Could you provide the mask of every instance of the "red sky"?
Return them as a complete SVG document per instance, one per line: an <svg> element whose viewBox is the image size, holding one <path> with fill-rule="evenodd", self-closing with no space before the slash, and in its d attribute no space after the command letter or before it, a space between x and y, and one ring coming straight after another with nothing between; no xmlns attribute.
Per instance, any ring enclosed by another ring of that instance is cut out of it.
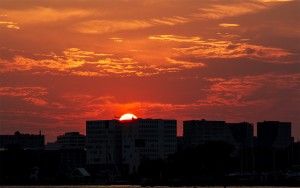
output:
<svg viewBox="0 0 300 188"><path fill-rule="evenodd" d="M300 138L300 13L300 1L274 0L213 0L209 1L189 0L121 0L117 1L47 0L43 1L23 0L0 0L0 134L7 134L16 131L36 133L40 130L47 136L47 140L53 140L55 136L66 131L78 131L85 132L85 119L111 119L124 113L131 112L139 117L152 118L196 119L225 120L230 122L247 121L254 123L258 121L268 120L291 121L293 125L293 136Z"/></svg>

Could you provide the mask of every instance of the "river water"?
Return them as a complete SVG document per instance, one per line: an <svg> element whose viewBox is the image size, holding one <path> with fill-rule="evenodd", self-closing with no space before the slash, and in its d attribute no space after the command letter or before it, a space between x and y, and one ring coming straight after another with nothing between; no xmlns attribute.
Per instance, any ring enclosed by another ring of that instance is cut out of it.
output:
<svg viewBox="0 0 300 188"><path fill-rule="evenodd" d="M99 186L91 185L80 185L76 186L72 185L71 186L65 185L61 186L0 186L2 188L42 188L142 188L142 186L126 185L110 185L105 186L103 185ZM145 187L154 188L224 188L223 186L192 186L188 187L188 186L177 187L159 186L147 186ZM226 188L270 188L273 186L228 186ZM278 186L278 188L292 188L290 187L286 187Z"/></svg>

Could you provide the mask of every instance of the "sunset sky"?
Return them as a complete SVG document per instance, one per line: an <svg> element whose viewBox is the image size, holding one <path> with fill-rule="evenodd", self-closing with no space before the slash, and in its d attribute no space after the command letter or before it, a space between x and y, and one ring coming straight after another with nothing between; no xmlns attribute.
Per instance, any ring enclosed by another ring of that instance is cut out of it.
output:
<svg viewBox="0 0 300 188"><path fill-rule="evenodd" d="M120 0L95 1L83 0L45 0L41 1L23 0L0 0L0 134L10 134L17 130L28 133L37 133L40 129L50 141L65 131L79 131L85 134L85 121L92 119L112 119L128 112L143 118L170 118L179 120L194 119L223 120L231 122L248 121L252 123L265 120L291 121L293 125L293 135L300 140L300 1L284 0Z"/></svg>

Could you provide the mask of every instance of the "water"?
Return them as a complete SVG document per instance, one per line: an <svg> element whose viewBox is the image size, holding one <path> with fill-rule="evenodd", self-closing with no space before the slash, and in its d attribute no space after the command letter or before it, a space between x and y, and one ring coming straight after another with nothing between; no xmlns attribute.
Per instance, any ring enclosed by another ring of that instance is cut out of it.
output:
<svg viewBox="0 0 300 188"><path fill-rule="evenodd" d="M48 185L50 186L0 186L2 188L24 188L22 187L29 188L142 188L142 186L124 185L103 185L99 186L95 185L72 185L54 186ZM192 186L188 187L188 186L177 187L159 186L147 186L145 187L154 188L224 188L223 186ZM271 188L274 186L228 186L226 188ZM278 188L292 188L290 187L286 187L278 186Z"/></svg>

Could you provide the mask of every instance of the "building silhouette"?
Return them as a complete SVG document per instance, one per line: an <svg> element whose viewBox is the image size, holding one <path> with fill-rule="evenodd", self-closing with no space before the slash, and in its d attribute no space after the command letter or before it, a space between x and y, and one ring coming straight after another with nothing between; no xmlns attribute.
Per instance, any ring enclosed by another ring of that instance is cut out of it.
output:
<svg viewBox="0 0 300 188"><path fill-rule="evenodd" d="M254 133L253 126L251 123L245 122L242 122L238 123L226 123L227 126L229 126L229 128L237 146L237 147L242 148L249 147L247 148L252 148L254 143Z"/></svg>
<svg viewBox="0 0 300 188"><path fill-rule="evenodd" d="M45 152L52 156L57 160L58 168L62 176L71 174L74 172L78 173L84 169L81 168L85 167L86 161L86 152L85 147L86 143L85 139L86 137L78 132L67 132L62 135L57 136L57 140L53 142L49 143L46 144L45 148Z"/></svg>
<svg viewBox="0 0 300 188"><path fill-rule="evenodd" d="M235 141L230 129L227 125L225 121L208 121L203 119L201 120L192 120L184 121L183 124L183 135L184 143L186 147L194 147L208 142L215 141L221 141L234 145Z"/></svg>
<svg viewBox="0 0 300 188"><path fill-rule="evenodd" d="M86 121L86 138L87 160L87 165L96 165L103 169L106 168L113 168L120 165L121 161L121 131L118 125L118 120L97 120L93 121Z"/></svg>
<svg viewBox="0 0 300 188"><path fill-rule="evenodd" d="M284 148L286 148L290 146L293 142L293 138L291 135L291 124L290 122L270 121L266 121L262 122L257 122L257 135L258 143L260 147Z"/></svg>
<svg viewBox="0 0 300 188"><path fill-rule="evenodd" d="M292 162L292 150L293 138L291 135L291 122L269 121L262 122L257 122L257 136L256 159L256 171L270 171L287 170L291 166Z"/></svg>
<svg viewBox="0 0 300 188"><path fill-rule="evenodd" d="M83 135L78 132L67 132L57 137L57 141L56 142L61 148L66 149L84 149L86 144L85 135Z"/></svg>
<svg viewBox="0 0 300 188"><path fill-rule="evenodd" d="M267 121L257 123L257 137L254 137L253 125L247 122L233 123L228 123L224 121L190 120L183 122L183 137L176 137L177 120L128 118L130 119L120 120L95 120L86 122L86 136L77 132L67 132L62 135L57 136L57 140L44 146L44 135L30 135L17 132L13 135L0 135L0 184L51 184L55 182L59 184L115 184L124 183L128 184L159 185L221 185L225 182L234 185L299 185L300 159L300 142L294 142L291 133L291 122Z"/></svg>
<svg viewBox="0 0 300 188"><path fill-rule="evenodd" d="M247 122L233 123L228 123L224 121L208 121L203 119L201 120L191 120L183 122L183 143L181 148L195 148L202 145L213 142L223 142L233 146L234 150L232 154L236 159L238 163L235 167L236 171L240 173L252 172L254 169L254 153L253 146L254 148L253 139L253 125Z"/></svg>
<svg viewBox="0 0 300 188"><path fill-rule="evenodd" d="M239 173L242 174L249 173L253 173L254 169L255 162L254 149L254 133L253 126L251 123L245 122L242 122L238 123L226 123L229 127L235 141L236 153L235 152L236 159L239 163L238 168Z"/></svg>
<svg viewBox="0 0 300 188"><path fill-rule="evenodd" d="M86 121L87 141L87 164L94 165L109 166L112 168L122 166L130 173L136 172L141 162L145 160L150 160L165 159L170 155L176 152L177 148L176 131L176 120L150 119L139 119L141 118L128 121L108 120Z"/></svg>
<svg viewBox="0 0 300 188"><path fill-rule="evenodd" d="M294 164L299 167L300 167L300 141L296 142L293 144L293 164Z"/></svg>
<svg viewBox="0 0 300 188"><path fill-rule="evenodd" d="M129 172L137 171L140 163L144 160L151 160L166 159L170 155L176 152L177 148L176 128L177 124L176 120L150 119L139 119L131 121L121 121L122 145L122 158L123 164L127 164L129 168Z"/></svg>
<svg viewBox="0 0 300 188"><path fill-rule="evenodd" d="M23 134L18 131L13 134L15 135L0 135L0 148L6 149L11 148L30 149L42 149L44 148L45 138L41 133L37 135L31 134Z"/></svg>

